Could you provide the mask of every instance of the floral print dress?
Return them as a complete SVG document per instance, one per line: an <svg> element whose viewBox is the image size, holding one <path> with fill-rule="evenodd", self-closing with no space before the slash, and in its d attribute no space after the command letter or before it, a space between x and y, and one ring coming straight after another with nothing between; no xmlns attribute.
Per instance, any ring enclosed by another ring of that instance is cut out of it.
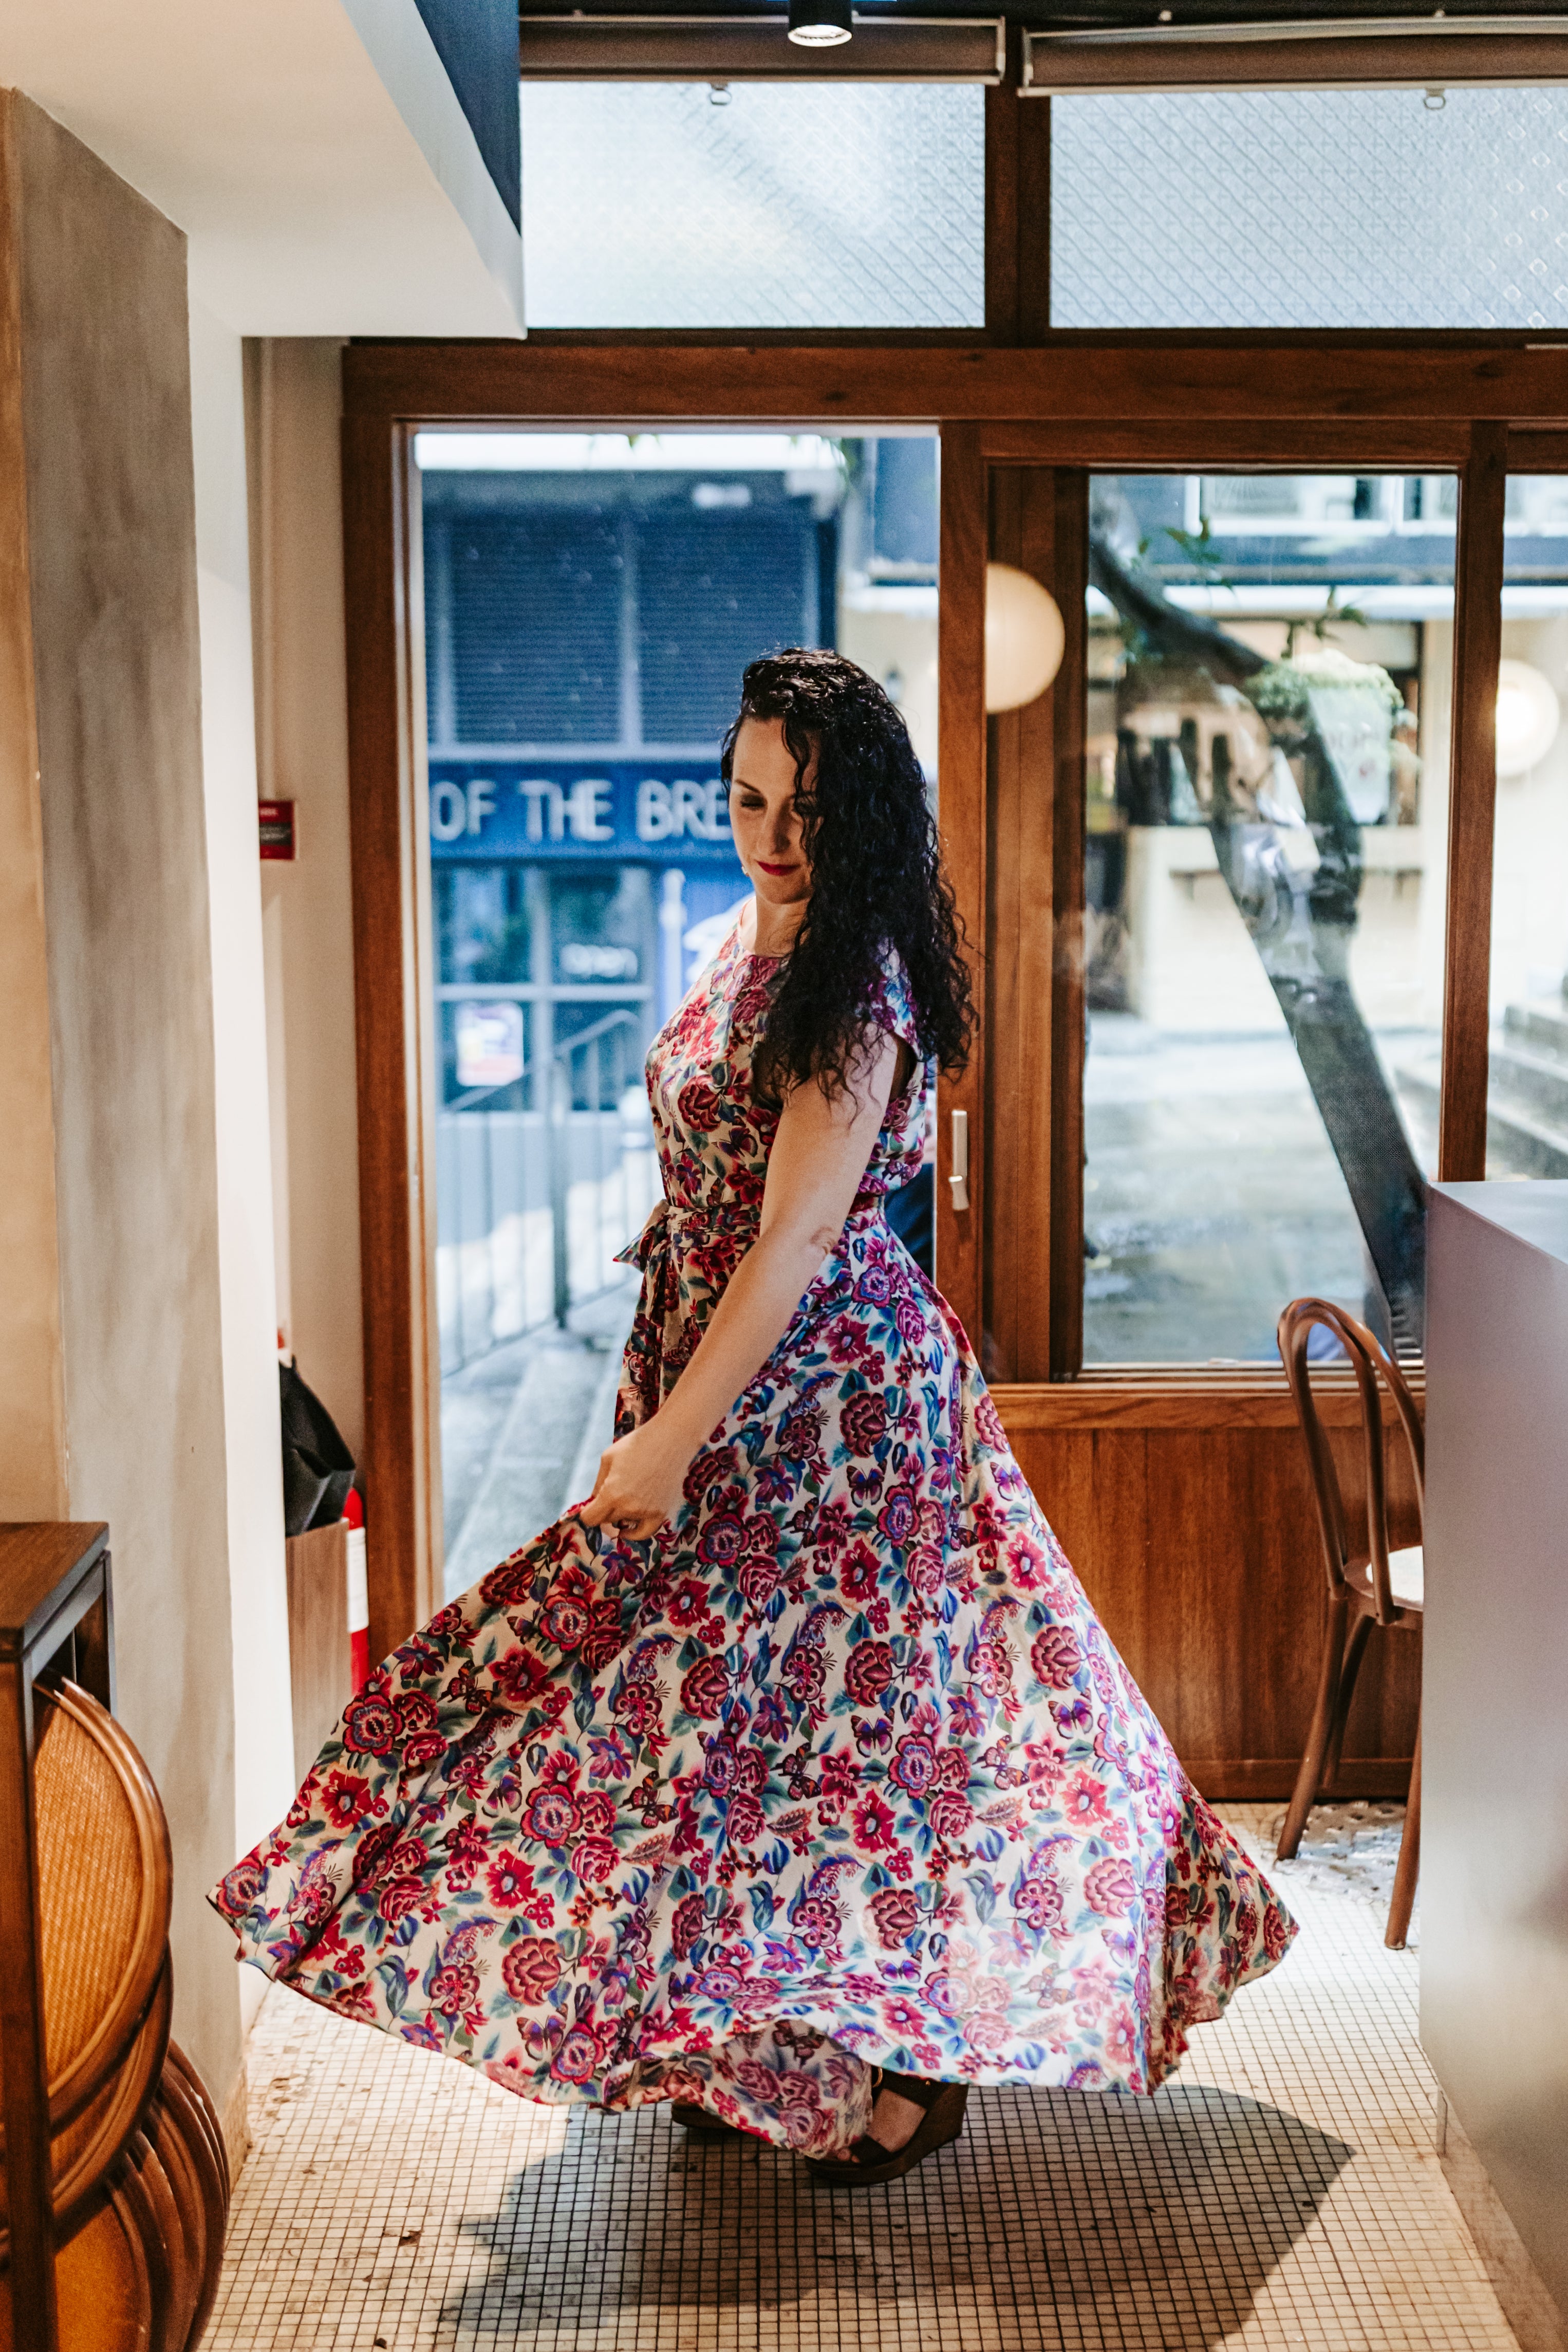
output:
<svg viewBox="0 0 1568 2352"><path fill-rule="evenodd" d="M874 2064L964 2082L1151 2092L1179 2060L1189 2028L1281 1958L1294 1930L1287 1913L1186 1776L1103 1630L1016 1465L964 1330L881 1216L883 1196L920 1163L923 1083L894 1096L850 1217L782 1339L689 1468L684 1509L663 1536L639 1546L566 1513L397 1649L350 1702L281 1827L230 1872L213 1896L249 1960L329 2009L465 2061L524 2096L622 2109L675 2095L787 2147L831 2153L867 2128ZM777 966L743 950L737 929L653 1045L647 1073L665 1192L633 1252L643 1286L620 1389L621 1432L658 1410L757 1232L777 1114L753 1090L752 1062ZM913 1044L910 1003L895 971L873 1018Z"/></svg>

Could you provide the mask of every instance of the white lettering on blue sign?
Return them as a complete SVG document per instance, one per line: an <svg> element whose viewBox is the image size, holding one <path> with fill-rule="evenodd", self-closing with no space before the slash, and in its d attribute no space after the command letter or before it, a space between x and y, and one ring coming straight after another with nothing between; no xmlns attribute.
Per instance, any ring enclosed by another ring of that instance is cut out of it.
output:
<svg viewBox="0 0 1568 2352"><path fill-rule="evenodd" d="M549 780L523 780L516 787L526 806L526 836L529 843L559 842L568 837L580 842L606 842L614 838L613 824L608 820L612 786L608 780L581 778L568 790Z"/></svg>
<svg viewBox="0 0 1568 2352"><path fill-rule="evenodd" d="M495 811L494 784L486 780L475 780L465 786L446 781L434 786L431 795L431 831L433 839L445 844L465 836L476 837L481 835L485 819Z"/></svg>
<svg viewBox="0 0 1568 2352"><path fill-rule="evenodd" d="M652 777L639 783L636 799L636 827L638 839L645 844L682 838L720 842L731 839L724 784L717 778L704 784L685 779L668 783Z"/></svg>

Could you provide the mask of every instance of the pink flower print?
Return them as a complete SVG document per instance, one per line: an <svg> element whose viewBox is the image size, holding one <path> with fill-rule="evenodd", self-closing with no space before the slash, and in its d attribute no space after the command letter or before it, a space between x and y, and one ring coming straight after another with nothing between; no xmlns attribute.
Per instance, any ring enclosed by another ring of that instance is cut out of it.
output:
<svg viewBox="0 0 1568 2352"><path fill-rule="evenodd" d="M1084 1879L1084 1898L1091 1907L1107 1917L1123 1917L1134 1906L1137 1892L1135 1877L1130 1864L1120 1856L1111 1855L1103 1859L1091 1867Z"/></svg>
<svg viewBox="0 0 1568 2352"><path fill-rule="evenodd" d="M907 1485L899 1485L891 1491L878 1517L877 1526L889 1543L900 1547L906 1542L916 1526L918 1514L915 1489Z"/></svg>
<svg viewBox="0 0 1568 2352"><path fill-rule="evenodd" d="M729 1681L721 1659L710 1654L698 1659L688 1670L681 1684L681 1706L687 1714L700 1720L718 1718L728 1695Z"/></svg>
<svg viewBox="0 0 1568 2352"><path fill-rule="evenodd" d="M585 1836L604 1836L610 1833L615 1822L615 1808L611 1799L601 1791L590 1791L577 1800L579 1830Z"/></svg>
<svg viewBox="0 0 1568 2352"><path fill-rule="evenodd" d="M894 1817L889 1807L873 1794L867 1793L854 1806L851 1816L856 1843L862 1851L874 1853L883 1851L891 1840L894 1827Z"/></svg>
<svg viewBox="0 0 1568 2352"><path fill-rule="evenodd" d="M721 1512L708 1517L697 1545L698 1557L711 1565L722 1568L731 1566L739 1558L743 1546L745 1531L744 1523L737 1512Z"/></svg>
<svg viewBox="0 0 1568 2352"><path fill-rule="evenodd" d="M576 1801L564 1788L537 1787L521 1813L519 1826L526 1836L548 1846L560 1846L579 1828L580 1817Z"/></svg>
<svg viewBox="0 0 1568 2352"><path fill-rule="evenodd" d="M670 1623L684 1628L688 1627L708 1612L708 1589L702 1580L694 1577L687 1577L682 1580L675 1593L666 1604L665 1614Z"/></svg>
<svg viewBox="0 0 1568 2352"><path fill-rule="evenodd" d="M915 1894L910 1889L889 1887L878 1891L871 1899L869 1906L883 1948L896 1949L902 1947L919 1925L919 1906Z"/></svg>
<svg viewBox="0 0 1568 2352"><path fill-rule="evenodd" d="M880 1562L873 1548L863 1541L857 1541L848 1551L839 1570L840 1588L847 1601L858 1605L862 1603L876 1591L880 1573Z"/></svg>
<svg viewBox="0 0 1568 2352"><path fill-rule="evenodd" d="M914 2038L923 2034L925 2022L924 2012L911 2002L898 1998L883 2003L883 2017L884 2024L892 2035Z"/></svg>
<svg viewBox="0 0 1568 2352"><path fill-rule="evenodd" d="M528 1936L512 1944L502 1956L502 1978L507 1994L526 2007L543 2007L562 1975L562 1957L557 1944L548 1937Z"/></svg>
<svg viewBox="0 0 1568 2352"><path fill-rule="evenodd" d="M982 1391L977 1400L975 1411L975 1427L980 1443L995 1452L1004 1453L1009 1449L1005 1430L988 1391Z"/></svg>
<svg viewBox="0 0 1568 2352"><path fill-rule="evenodd" d="M235 1865L223 1879L220 1892L225 1914L232 1918L241 1917L258 1899L266 1882L266 1871L254 1856Z"/></svg>
<svg viewBox="0 0 1568 2352"><path fill-rule="evenodd" d="M869 1389L852 1395L840 1409L839 1430L843 1443L852 1455L870 1457L886 1434L887 1411L883 1396Z"/></svg>
<svg viewBox="0 0 1568 2352"><path fill-rule="evenodd" d="M591 1629L580 1643L579 1653L580 1663L591 1674L601 1670L618 1655L622 1646L622 1610L619 1601L609 1599L596 1601L590 1611Z"/></svg>
<svg viewBox="0 0 1568 2352"><path fill-rule="evenodd" d="M359 1775L335 1770L329 1773L320 1794L320 1802L327 1821L340 1832L349 1830L371 1809L371 1793L369 1780Z"/></svg>
<svg viewBox="0 0 1568 2352"><path fill-rule="evenodd" d="M618 1852L609 1837L591 1836L580 1838L570 1849L570 1861L580 1881L585 1885L602 1885L612 1878L619 1860Z"/></svg>
<svg viewBox="0 0 1568 2352"><path fill-rule="evenodd" d="M419 1906L426 1895L423 1881L411 1875L393 1875L380 1884L374 1893L375 1909L388 1925L395 1925Z"/></svg>
<svg viewBox="0 0 1568 2352"><path fill-rule="evenodd" d="M1035 1934L1061 1933L1064 1927L1061 1889L1053 1877L1042 1874L1027 1877L1019 1890L1015 1901L1015 1910Z"/></svg>
<svg viewBox="0 0 1568 2352"><path fill-rule="evenodd" d="M936 1778L938 1767L936 1753L929 1738L907 1734L896 1742L889 1776L915 1798L924 1797Z"/></svg>
<svg viewBox="0 0 1568 2352"><path fill-rule="evenodd" d="M519 1647L497 1662L488 1671L493 1690L497 1703L523 1713L549 1681L549 1673L543 1662L533 1653Z"/></svg>
<svg viewBox="0 0 1568 2352"><path fill-rule="evenodd" d="M398 1738L399 1724L396 1710L386 1694L368 1685L344 1710L342 1721L342 1744L349 1752L382 1756L389 1753Z"/></svg>
<svg viewBox="0 0 1568 2352"><path fill-rule="evenodd" d="M563 2038L549 2068L551 2076L565 2082L579 2084L588 2081L600 2063L601 2046L598 2034L589 2026L579 2024L570 2028Z"/></svg>
<svg viewBox="0 0 1568 2352"><path fill-rule="evenodd" d="M1059 1802L1065 1817L1073 1826L1085 1830L1096 1829L1109 1820L1104 1788L1089 1770L1080 1769L1072 1775L1060 1793Z"/></svg>
<svg viewBox="0 0 1568 2352"><path fill-rule="evenodd" d="M441 2013L455 2017L472 2005L479 1996L480 1981L478 1969L468 1962L438 1969L432 1981L430 1998L432 2006Z"/></svg>
<svg viewBox="0 0 1568 2352"><path fill-rule="evenodd" d="M1105 2034L1106 2052L1113 2063L1135 2067L1138 2054L1138 2029L1131 2010L1123 2005L1117 2010L1108 2024Z"/></svg>
<svg viewBox="0 0 1568 2352"><path fill-rule="evenodd" d="M490 1900L500 1908L514 1909L519 1907L534 1891L535 1880L532 1867L508 1851L503 1851L495 1863L487 1866L486 1874Z"/></svg>
<svg viewBox="0 0 1568 2352"><path fill-rule="evenodd" d="M744 1847L751 1845L763 1834L766 1825L763 1809L757 1796L748 1790L740 1790L731 1798L727 1813L726 1827L730 1844Z"/></svg>
<svg viewBox="0 0 1568 2352"><path fill-rule="evenodd" d="M869 1708L879 1703L892 1680L894 1671L892 1649L887 1642L875 1641L861 1643L851 1652L845 1672L845 1682L852 1705Z"/></svg>
<svg viewBox="0 0 1568 2352"><path fill-rule="evenodd" d="M479 1598L486 1609L497 1609L518 1604L529 1596L537 1570L527 1550L516 1555L491 1571L483 1580L479 1588Z"/></svg>
<svg viewBox="0 0 1568 2352"><path fill-rule="evenodd" d="M927 1818L936 1835L946 1841L961 1837L973 1822L973 1809L966 1798L955 1790L940 1790L928 1801Z"/></svg>

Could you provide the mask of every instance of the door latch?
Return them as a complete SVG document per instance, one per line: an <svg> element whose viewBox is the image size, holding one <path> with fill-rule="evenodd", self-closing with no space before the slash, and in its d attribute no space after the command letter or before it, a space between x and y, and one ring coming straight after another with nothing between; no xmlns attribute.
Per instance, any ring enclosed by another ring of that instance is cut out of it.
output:
<svg viewBox="0 0 1568 2352"><path fill-rule="evenodd" d="M967 1186L968 1164L968 1123L967 1111L956 1108L951 1114L951 1171L948 1179L951 1195L951 1203L955 1212L967 1211L970 1205Z"/></svg>

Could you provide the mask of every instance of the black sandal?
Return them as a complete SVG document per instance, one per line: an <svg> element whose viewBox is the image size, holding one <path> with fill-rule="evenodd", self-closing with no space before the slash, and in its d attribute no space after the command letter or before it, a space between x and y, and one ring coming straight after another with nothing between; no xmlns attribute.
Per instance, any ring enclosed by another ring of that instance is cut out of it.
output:
<svg viewBox="0 0 1568 2352"><path fill-rule="evenodd" d="M856 2139L848 2158L808 2158L809 2168L821 2178L841 2185L866 2186L900 2178L934 2151L959 2137L963 2131L968 2084L929 2080L879 2068L876 2088L889 2087L924 2108L925 2119L902 2147L890 2153L868 2133Z"/></svg>
<svg viewBox="0 0 1568 2352"><path fill-rule="evenodd" d="M676 2101L672 2105L673 2120L684 2127L690 2137L697 2139L716 2139L740 2136L737 2127L727 2122L695 2102Z"/></svg>

